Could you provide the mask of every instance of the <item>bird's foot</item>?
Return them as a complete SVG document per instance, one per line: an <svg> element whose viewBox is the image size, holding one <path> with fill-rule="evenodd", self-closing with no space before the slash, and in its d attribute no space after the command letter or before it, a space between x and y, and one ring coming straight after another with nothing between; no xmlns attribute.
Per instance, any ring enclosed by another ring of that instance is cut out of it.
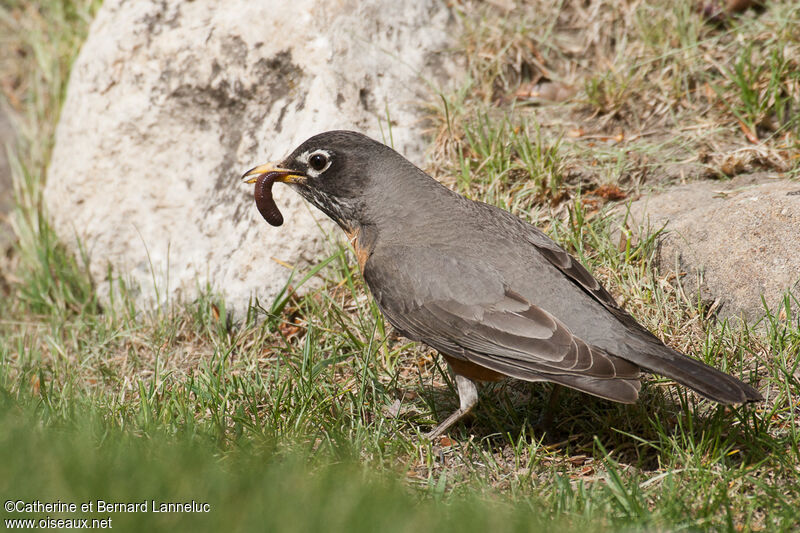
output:
<svg viewBox="0 0 800 533"><path fill-rule="evenodd" d="M433 440L442 435L457 421L469 412L459 408L430 432L425 435L428 440Z"/></svg>
<svg viewBox="0 0 800 533"><path fill-rule="evenodd" d="M426 435L427 439L432 440L440 436L456 422L470 412L470 411L478 401L477 388L474 382L464 376L456 375L455 379L458 391L460 403L460 408L453 413Z"/></svg>

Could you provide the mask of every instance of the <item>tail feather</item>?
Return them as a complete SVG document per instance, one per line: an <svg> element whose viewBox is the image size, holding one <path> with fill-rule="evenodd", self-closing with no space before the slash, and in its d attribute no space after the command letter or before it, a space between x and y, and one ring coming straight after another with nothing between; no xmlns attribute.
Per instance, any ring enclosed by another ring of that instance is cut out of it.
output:
<svg viewBox="0 0 800 533"><path fill-rule="evenodd" d="M690 388L707 399L723 404L733 404L746 403L763 400L761 394L751 386L732 376L720 371L697 360L684 355L664 345L652 346L649 353L626 354L626 358L648 372L661 375L673 379L679 383Z"/></svg>

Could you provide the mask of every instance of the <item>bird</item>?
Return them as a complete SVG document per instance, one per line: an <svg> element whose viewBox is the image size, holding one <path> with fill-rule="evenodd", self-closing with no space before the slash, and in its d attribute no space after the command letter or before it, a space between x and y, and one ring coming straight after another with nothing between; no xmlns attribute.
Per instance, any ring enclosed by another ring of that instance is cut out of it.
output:
<svg viewBox="0 0 800 533"><path fill-rule="evenodd" d="M438 437L473 409L478 401L477 383L511 378L531 382L549 382L627 405L638 400L643 372L665 376L720 404L741 404L763 400L758 391L740 380L670 348L627 313L581 263L539 229L504 209L464 197L437 181L390 147L355 131L335 130L311 136L281 161L256 166L242 175L243 182L253 183L268 176L269 183L285 183L329 217L344 231L351 243L363 278L383 316L401 335L435 349L446 360L456 384L460 407L428 433L429 438Z"/></svg>

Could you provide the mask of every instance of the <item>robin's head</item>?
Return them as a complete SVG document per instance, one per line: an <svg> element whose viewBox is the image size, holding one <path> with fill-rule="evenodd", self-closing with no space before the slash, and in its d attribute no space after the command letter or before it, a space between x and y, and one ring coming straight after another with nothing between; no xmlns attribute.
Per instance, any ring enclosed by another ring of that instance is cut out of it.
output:
<svg viewBox="0 0 800 533"><path fill-rule="evenodd" d="M359 133L350 131L329 131L312 137L304 142L282 161L269 163L251 169L243 177L248 183L257 181L259 174L272 173L275 181L289 184L300 194L330 217L346 231L351 232L366 223L373 223L376 212L393 208L392 192L404 189L416 178L431 180L425 174L392 149Z"/></svg>

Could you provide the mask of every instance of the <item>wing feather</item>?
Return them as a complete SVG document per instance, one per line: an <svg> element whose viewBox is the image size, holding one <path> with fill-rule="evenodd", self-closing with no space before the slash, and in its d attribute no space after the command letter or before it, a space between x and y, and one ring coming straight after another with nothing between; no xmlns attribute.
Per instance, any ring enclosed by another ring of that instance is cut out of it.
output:
<svg viewBox="0 0 800 533"><path fill-rule="evenodd" d="M563 322L505 286L488 265L476 265L473 260L467 268L457 268L460 275L446 280L447 287L441 289L426 275L424 284L413 279L428 267L442 261L415 250L414 262L410 262L402 251L394 251L389 261L372 255L365 269L365 278L386 318L405 336L422 342L447 355L468 361L515 378L531 381L552 381L607 398L628 402L634 401L638 392L639 367L575 336ZM407 289L401 292L393 288L400 286Z"/></svg>

